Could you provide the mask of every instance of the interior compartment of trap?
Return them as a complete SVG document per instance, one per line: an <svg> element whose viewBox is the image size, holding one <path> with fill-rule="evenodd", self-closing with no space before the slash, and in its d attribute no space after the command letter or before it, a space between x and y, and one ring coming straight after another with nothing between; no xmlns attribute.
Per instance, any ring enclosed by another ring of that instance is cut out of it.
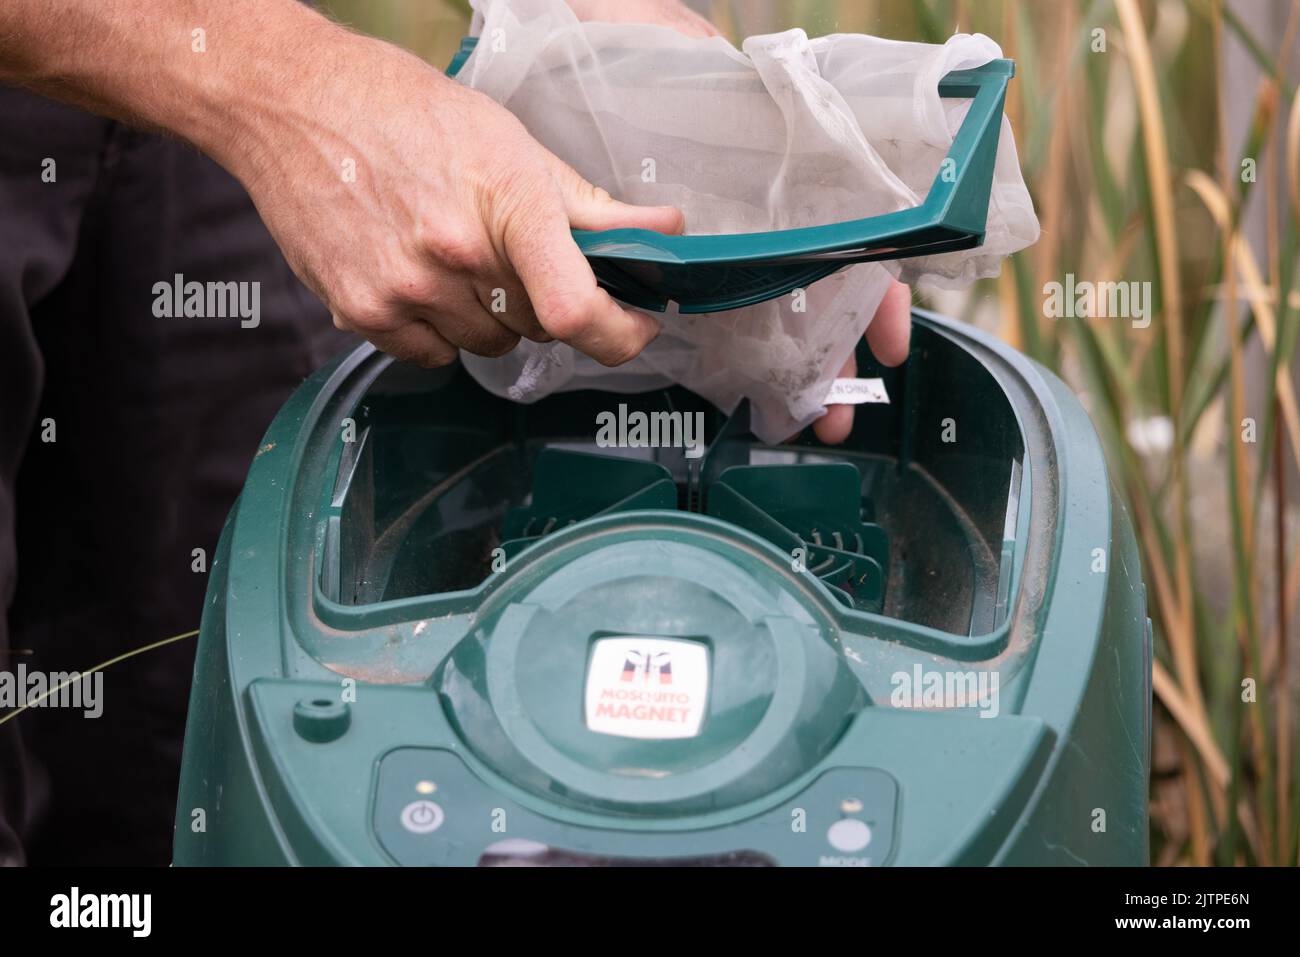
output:
<svg viewBox="0 0 1300 957"><path fill-rule="evenodd" d="M320 581L323 596L349 606L476 588L492 571L494 559L511 559L548 534L595 514L649 508L698 511L744 527L790 553L802 546L801 558L846 606L961 635L989 633L1006 617L1025 448L1013 407L991 373L958 343L927 325L916 325L909 363L887 370L859 349L859 376L881 378L891 401L857 406L853 433L842 447L823 446L809 430L785 446L764 446L748 433L744 405L731 418L680 387L636 395L583 392L559 394L525 407L487 394L459 367L429 372L395 364L385 369L353 412L355 440L343 443L326 522ZM700 414L705 453L695 458L683 447L603 447L597 443L601 414Z"/></svg>

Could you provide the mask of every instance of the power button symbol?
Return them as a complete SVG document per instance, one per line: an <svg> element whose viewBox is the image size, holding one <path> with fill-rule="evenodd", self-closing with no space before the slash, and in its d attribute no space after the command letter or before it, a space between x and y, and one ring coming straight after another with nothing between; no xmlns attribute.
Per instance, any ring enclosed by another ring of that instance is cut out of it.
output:
<svg viewBox="0 0 1300 957"><path fill-rule="evenodd" d="M406 805L401 812L401 822L403 827L410 832L418 834L426 834L437 830L442 824L444 820L444 813L442 809L437 803L427 800L416 800Z"/></svg>

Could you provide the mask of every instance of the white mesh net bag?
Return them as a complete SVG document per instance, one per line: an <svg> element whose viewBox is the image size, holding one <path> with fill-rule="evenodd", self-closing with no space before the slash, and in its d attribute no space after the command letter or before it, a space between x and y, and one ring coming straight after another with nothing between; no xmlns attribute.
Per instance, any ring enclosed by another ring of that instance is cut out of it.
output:
<svg viewBox="0 0 1300 957"><path fill-rule="evenodd" d="M474 0L479 43L456 77L509 108L539 141L590 181L626 203L680 207L688 235L753 232L842 222L913 207L923 201L969 107L969 101L939 98L938 81L951 71L976 67L1002 56L998 45L983 35L956 35L943 45L900 42L862 35L833 35L810 40L801 29L748 38L740 51L723 38L691 39L663 26L578 21L562 0ZM831 383L863 334L893 277L953 287L998 274L1002 258L1036 241L1039 225L1022 178L1010 125L1003 117L983 246L971 250L847 267L808 287L803 298L789 295L749 307L704 315L681 315L670 305L659 337L634 361L610 370L561 343L522 342L511 354L494 359L462 354L469 372L489 391L525 403L565 389L596 388L630 394L679 382L730 413L744 396L752 400L754 432L765 441L779 442L821 416Z"/></svg>

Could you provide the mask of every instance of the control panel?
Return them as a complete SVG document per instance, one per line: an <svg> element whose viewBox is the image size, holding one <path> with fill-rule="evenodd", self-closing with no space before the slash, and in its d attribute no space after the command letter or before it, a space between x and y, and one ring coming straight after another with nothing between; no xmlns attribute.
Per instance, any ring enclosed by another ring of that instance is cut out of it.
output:
<svg viewBox="0 0 1300 957"><path fill-rule="evenodd" d="M412 866L696 865L705 866L871 866L888 863L895 839L898 811L898 784L888 773L875 768L832 768L823 773L801 792L778 806L746 816L736 813L726 823L695 830L646 830L582 825L539 815L488 787L455 752L433 748L401 748L390 752L378 763L373 826L380 844L397 863Z"/></svg>

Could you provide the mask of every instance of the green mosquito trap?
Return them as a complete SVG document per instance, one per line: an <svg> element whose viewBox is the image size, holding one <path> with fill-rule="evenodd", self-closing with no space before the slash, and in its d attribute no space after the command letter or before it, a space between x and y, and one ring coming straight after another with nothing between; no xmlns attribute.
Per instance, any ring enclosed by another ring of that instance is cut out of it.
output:
<svg viewBox="0 0 1300 957"><path fill-rule="evenodd" d="M859 406L849 441L832 448L805 434L778 447L755 439L744 402L729 416L680 386L631 396L570 391L521 406L488 394L460 366L420 371L363 346L318 372L286 404L262 443L214 558L195 671L176 821L175 864L632 865L1145 864L1152 649L1135 539L1087 415L1059 379L994 339L947 319L917 311L909 361L889 370L859 348L859 375L879 378L891 401ZM851 262L979 243L1008 62L945 79L950 94L976 97L953 151L964 173L916 209L871 221L745 238L588 234L577 237L609 290L640 307L674 301L708 311L771 297ZM600 419L615 410L621 418L671 429L690 422L697 442L611 447L597 436Z"/></svg>

